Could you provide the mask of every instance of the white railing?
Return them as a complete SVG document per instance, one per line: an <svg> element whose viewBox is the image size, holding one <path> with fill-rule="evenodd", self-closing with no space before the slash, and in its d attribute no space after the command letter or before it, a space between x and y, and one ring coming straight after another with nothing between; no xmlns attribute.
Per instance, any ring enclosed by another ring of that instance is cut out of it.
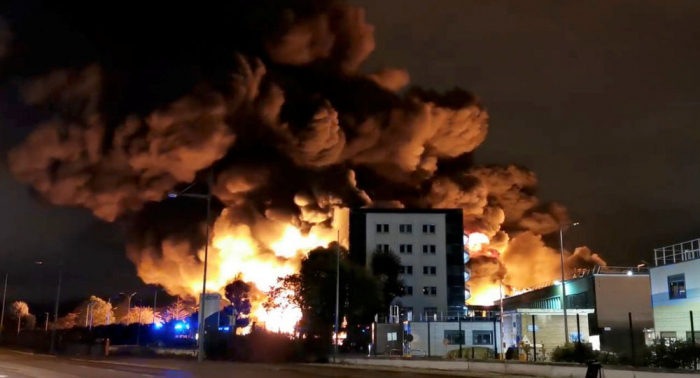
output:
<svg viewBox="0 0 700 378"><path fill-rule="evenodd" d="M655 266L677 263L696 259L700 259L700 238L664 247L654 249L655 259Z"/></svg>

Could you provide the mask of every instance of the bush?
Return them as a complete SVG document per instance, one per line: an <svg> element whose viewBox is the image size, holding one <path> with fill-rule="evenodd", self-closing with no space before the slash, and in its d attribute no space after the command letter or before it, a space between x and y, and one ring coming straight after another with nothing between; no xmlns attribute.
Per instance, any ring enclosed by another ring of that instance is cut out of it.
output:
<svg viewBox="0 0 700 378"><path fill-rule="evenodd" d="M620 359L618 355L614 353L606 351L596 351L595 354L595 359L599 362L604 365L616 365L620 364Z"/></svg>
<svg viewBox="0 0 700 378"><path fill-rule="evenodd" d="M552 361L557 362L573 362L584 363L595 359L596 355L592 349L591 344L581 343L570 343L563 346L559 346L554 349L551 356Z"/></svg>
<svg viewBox="0 0 700 378"><path fill-rule="evenodd" d="M495 359L495 354L493 350L489 348L485 347L474 347L474 359ZM472 347L463 346L462 351L461 358L472 359ZM446 357L451 359L460 358L459 353L459 349L455 349L448 352Z"/></svg>
<svg viewBox="0 0 700 378"><path fill-rule="evenodd" d="M244 336L220 332L216 333L212 333L207 342L207 357L214 359L225 359L237 361L263 363L272 363L295 362L301 361L303 354L301 348L300 340L292 339L287 335L274 333L263 330L256 330Z"/></svg>
<svg viewBox="0 0 700 378"><path fill-rule="evenodd" d="M694 356L700 356L700 346L696 345L694 350L692 342L688 341L680 340L671 342L657 341L648 348L648 365L656 367L675 369L682 368L693 368Z"/></svg>

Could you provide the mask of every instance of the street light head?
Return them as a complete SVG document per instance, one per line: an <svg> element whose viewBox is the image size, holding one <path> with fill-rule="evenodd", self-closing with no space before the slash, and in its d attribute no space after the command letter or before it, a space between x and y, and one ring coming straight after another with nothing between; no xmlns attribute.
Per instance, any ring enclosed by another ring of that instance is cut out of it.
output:
<svg viewBox="0 0 700 378"><path fill-rule="evenodd" d="M171 192L166 195L170 198L176 198L178 197L178 193L175 193Z"/></svg>
<svg viewBox="0 0 700 378"><path fill-rule="evenodd" d="M41 265L44 263L41 261L35 261L34 264L37 265Z"/></svg>
<svg viewBox="0 0 700 378"><path fill-rule="evenodd" d="M575 222L571 224L573 225L571 226L577 226L581 223L577 222Z"/></svg>

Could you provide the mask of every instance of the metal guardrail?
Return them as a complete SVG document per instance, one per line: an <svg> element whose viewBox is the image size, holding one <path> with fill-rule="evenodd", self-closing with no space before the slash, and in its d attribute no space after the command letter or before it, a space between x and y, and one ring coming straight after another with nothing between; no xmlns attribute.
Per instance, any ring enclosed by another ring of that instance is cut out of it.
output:
<svg viewBox="0 0 700 378"><path fill-rule="evenodd" d="M655 259L655 265L658 266L693 260L700 259L700 238L688 241L654 249Z"/></svg>

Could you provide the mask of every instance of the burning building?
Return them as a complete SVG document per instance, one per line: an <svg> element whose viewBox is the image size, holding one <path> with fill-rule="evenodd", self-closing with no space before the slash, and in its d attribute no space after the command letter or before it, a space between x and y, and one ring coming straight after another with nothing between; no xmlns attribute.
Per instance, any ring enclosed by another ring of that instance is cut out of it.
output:
<svg viewBox="0 0 700 378"><path fill-rule="evenodd" d="M335 240L337 229L346 245L348 208L461 208L470 251L471 303L489 303L502 283L509 290L524 288L555 275L559 258L541 239L569 221L564 206L541 202L534 194L538 183L533 172L518 166L487 166L473 164L475 151L488 135L488 113L477 96L458 88L442 93L409 86L409 73L396 67L367 73L360 66L375 48L374 29L367 21L363 9L337 1L297 0L288 2L235 0L220 4L166 9L141 3L133 8L123 3L106 18L97 4L26 4L37 15L19 26L10 20L11 38L2 39L2 80L18 92L34 131L8 153L8 168L15 177L53 205L83 207L104 221L124 224L128 233L127 253L145 283L162 285L171 294L196 297L201 285L204 244L210 245L208 289L221 291L227 282L239 277L256 287L254 315L269 323L291 322L300 314L272 314L261 308L265 293L278 278L294 272L309 249ZM194 200L167 198L167 193L195 184L191 190L204 189L210 173L216 215L207 241L204 204ZM570 267L604 263L584 246L569 256Z"/></svg>

